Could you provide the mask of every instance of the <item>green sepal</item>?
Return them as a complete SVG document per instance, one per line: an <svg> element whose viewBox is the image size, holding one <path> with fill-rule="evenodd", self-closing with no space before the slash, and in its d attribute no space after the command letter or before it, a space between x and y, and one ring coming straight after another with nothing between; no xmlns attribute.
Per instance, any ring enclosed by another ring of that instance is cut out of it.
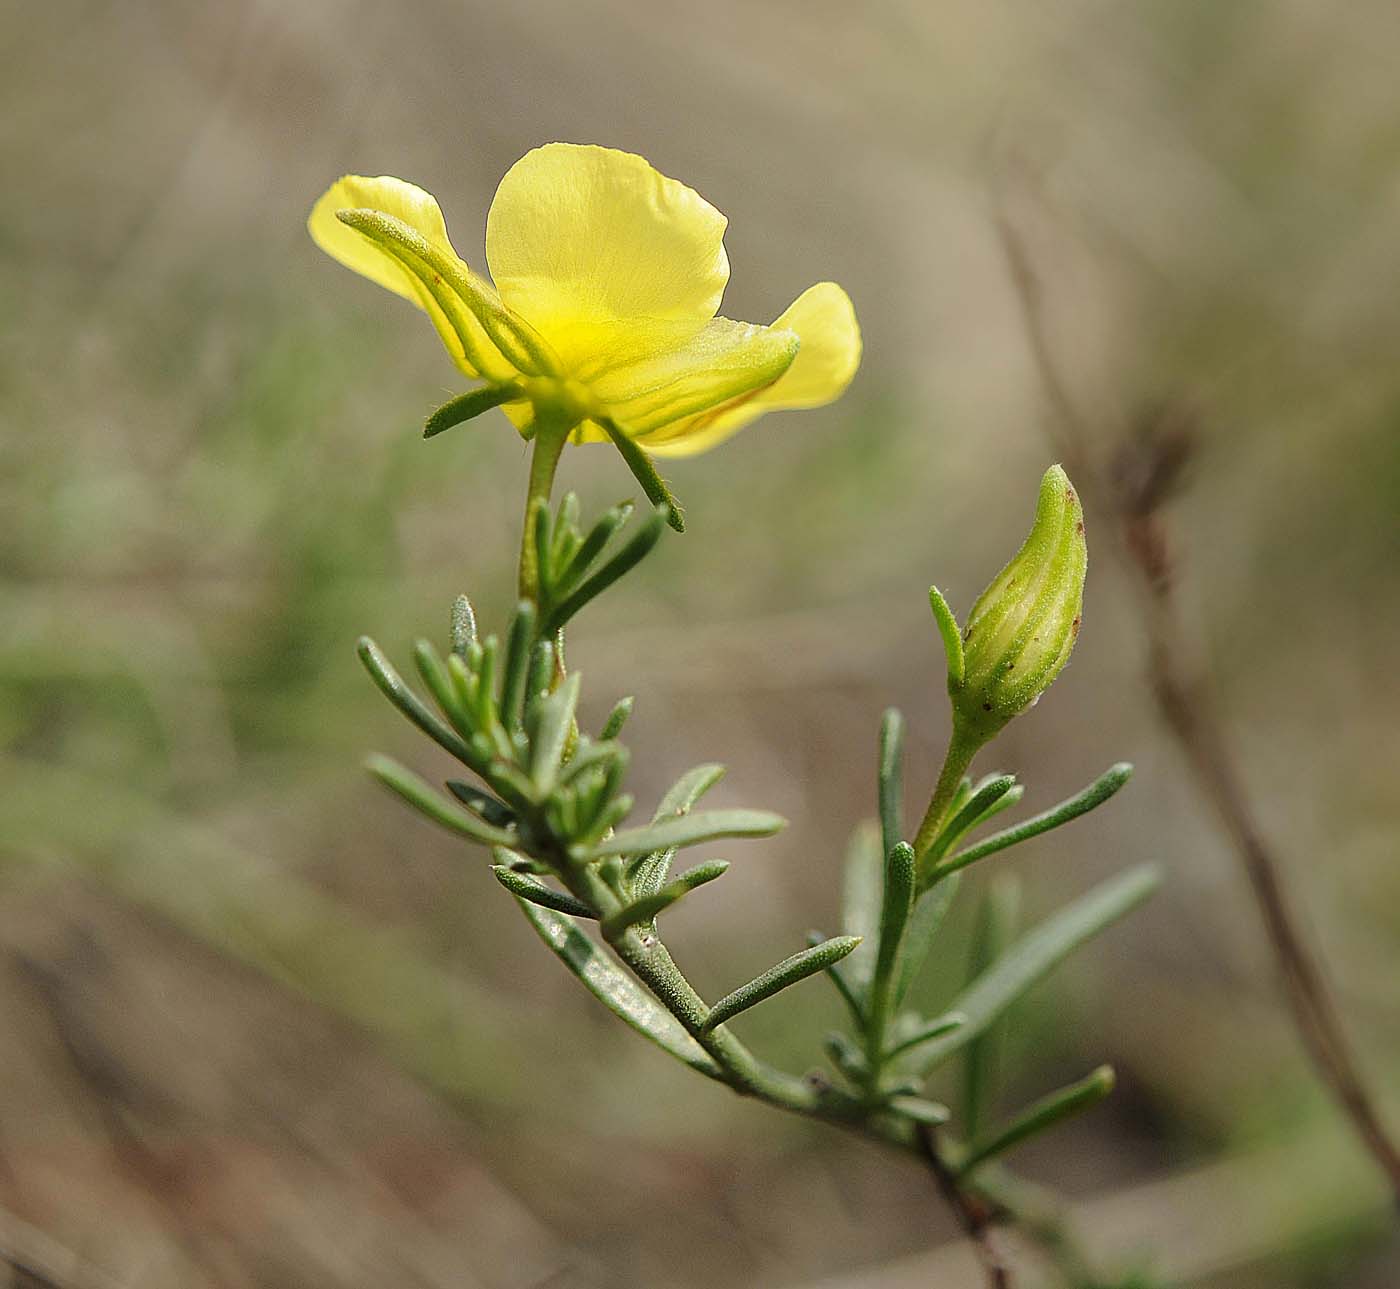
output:
<svg viewBox="0 0 1400 1289"><path fill-rule="evenodd" d="M665 508L667 522L677 533L684 532L684 519L680 506L644 450L609 418L601 417L597 421L617 448L648 499L655 506Z"/></svg>
<svg viewBox="0 0 1400 1289"><path fill-rule="evenodd" d="M860 942L858 937L838 936L808 948L786 959L725 996L712 1007L701 1028L708 1032L750 1008L814 974L821 972L851 952Z"/></svg>
<svg viewBox="0 0 1400 1289"><path fill-rule="evenodd" d="M1152 865L1136 867L1098 886L1015 942L988 972L983 974L951 1004L951 1009L964 1013L968 1022L953 1032L931 1042L923 1051L915 1066L926 1075L993 1025L1006 1009L1080 946L1145 901L1160 886L1160 872Z"/></svg>
<svg viewBox="0 0 1400 1289"><path fill-rule="evenodd" d="M962 685L965 673L965 660L961 630L954 614L937 587L931 586L929 590L930 604L943 644L947 661L947 681L950 692Z"/></svg>
<svg viewBox="0 0 1400 1289"><path fill-rule="evenodd" d="M381 247L408 270L441 305L470 358L476 339L459 326L450 305L456 302L466 309L507 362L519 372L530 375L559 375L559 361L551 346L530 325L506 308L493 288L458 260L447 256L407 223L385 212L366 209L350 209L337 212L337 218Z"/></svg>
<svg viewBox="0 0 1400 1289"><path fill-rule="evenodd" d="M524 391L518 383L507 382L481 387L458 395L433 411L426 419L423 432L423 438L430 438L503 404L524 398Z"/></svg>

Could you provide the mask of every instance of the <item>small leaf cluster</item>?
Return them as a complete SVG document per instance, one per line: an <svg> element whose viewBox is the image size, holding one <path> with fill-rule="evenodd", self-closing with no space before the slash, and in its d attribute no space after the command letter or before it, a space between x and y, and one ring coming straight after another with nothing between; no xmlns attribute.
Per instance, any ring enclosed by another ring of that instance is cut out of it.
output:
<svg viewBox="0 0 1400 1289"><path fill-rule="evenodd" d="M922 853L902 838L902 717L891 709L882 723L878 773L879 824L857 830L848 853L843 920L847 931L866 937L867 948L827 973L850 1011L851 1031L828 1034L824 1047L836 1070L871 1108L902 1114L927 1127L939 1127L953 1118L949 1106L924 1096L925 1081L955 1057L963 1058L961 1142L941 1133L940 1151L945 1167L957 1178L968 1178L983 1164L1105 1096L1113 1087L1113 1071L1104 1066L994 1126L983 1125L993 1077L996 1028L1009 1008L1075 949L1146 899L1159 882L1152 868L1136 869L1105 882L1027 933L1017 936L1015 886L994 882L981 907L964 989L944 1011L930 1017L904 1005L910 988L936 939L958 888L962 868L1061 825L1104 803L1130 779L1131 766L1116 764L1081 793L1040 814L974 841L970 835L1021 799L1023 788L1007 774L962 778Z"/></svg>

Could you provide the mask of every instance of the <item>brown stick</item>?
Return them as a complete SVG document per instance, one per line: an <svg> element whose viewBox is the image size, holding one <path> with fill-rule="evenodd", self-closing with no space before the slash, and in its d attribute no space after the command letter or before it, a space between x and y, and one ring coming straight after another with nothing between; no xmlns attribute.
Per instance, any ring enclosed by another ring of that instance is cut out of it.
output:
<svg viewBox="0 0 1400 1289"><path fill-rule="evenodd" d="M1142 597L1153 692L1164 721L1184 753L1198 788L1216 812L1238 856L1258 906L1299 1035L1321 1078L1333 1093L1362 1142L1386 1176L1400 1206L1400 1150L1390 1136L1357 1063L1319 963L1294 913L1279 865L1255 818L1216 703L1211 700L1205 665L1185 629L1174 596L1174 565L1163 507L1189 454L1189 438L1183 426L1161 420L1144 426L1137 442L1126 445L1110 476L1093 457L1090 436L1061 376L1049 343L1040 286L1021 238L1003 216L997 226L1020 304L1030 348L1052 408L1050 435L1082 494L1100 511L1115 519L1122 554Z"/></svg>
<svg viewBox="0 0 1400 1289"><path fill-rule="evenodd" d="M928 1125L918 1125L918 1135L925 1159L940 1191L958 1218L986 1273L990 1289L1012 1289L1011 1269L1002 1257L993 1237L992 1228L994 1213L980 1198L964 1190L952 1170L947 1167L937 1147L936 1129Z"/></svg>

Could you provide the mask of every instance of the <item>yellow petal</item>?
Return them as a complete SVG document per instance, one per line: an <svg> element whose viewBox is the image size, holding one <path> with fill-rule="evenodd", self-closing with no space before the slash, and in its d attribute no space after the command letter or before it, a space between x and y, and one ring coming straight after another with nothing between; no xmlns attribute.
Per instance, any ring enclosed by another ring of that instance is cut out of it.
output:
<svg viewBox="0 0 1400 1289"><path fill-rule="evenodd" d="M608 371L589 382L590 392L630 437L643 437L672 424L725 405L772 385L789 370L798 352L798 338L794 331L714 318L686 340L653 351L650 357Z"/></svg>
<svg viewBox="0 0 1400 1289"><path fill-rule="evenodd" d="M727 220L691 188L660 174L641 157L607 148L553 143L529 152L503 177L488 215L486 246L490 272L505 303L540 329L566 358L580 361L590 353L597 337L590 326L637 318L692 322L694 330L714 316L728 279L729 266L722 242Z"/></svg>
<svg viewBox="0 0 1400 1289"><path fill-rule="evenodd" d="M308 231L317 245L335 260L427 311L454 362L466 375L504 378L512 373L473 319L454 308L452 319L424 283L379 244L337 219L337 212L345 210L369 210L395 217L424 238L432 248L459 264L463 263L450 243L441 210L431 194L406 181L387 176L373 177L346 175L330 187L316 203L308 220Z"/></svg>
<svg viewBox="0 0 1400 1289"><path fill-rule="evenodd" d="M704 451L727 438L768 411L819 406L835 400L844 392L857 370L861 355L861 337L852 304L844 291L834 283L824 282L807 289L772 325L796 333L802 343L794 360L780 379L726 405L662 428L646 442L647 449L655 455L682 456Z"/></svg>

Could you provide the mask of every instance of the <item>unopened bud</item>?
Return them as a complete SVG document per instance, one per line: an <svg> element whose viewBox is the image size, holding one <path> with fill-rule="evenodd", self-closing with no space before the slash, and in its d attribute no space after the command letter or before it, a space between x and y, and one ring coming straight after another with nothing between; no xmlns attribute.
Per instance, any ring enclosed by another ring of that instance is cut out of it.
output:
<svg viewBox="0 0 1400 1289"><path fill-rule="evenodd" d="M1077 493L1060 465L1049 468L1042 480L1033 527L1021 549L975 602L959 640L949 612L935 591L932 597L949 652L949 689L958 728L969 742L986 743L1009 721L1034 703L1065 666L1078 634L1087 557L1082 509Z"/></svg>

